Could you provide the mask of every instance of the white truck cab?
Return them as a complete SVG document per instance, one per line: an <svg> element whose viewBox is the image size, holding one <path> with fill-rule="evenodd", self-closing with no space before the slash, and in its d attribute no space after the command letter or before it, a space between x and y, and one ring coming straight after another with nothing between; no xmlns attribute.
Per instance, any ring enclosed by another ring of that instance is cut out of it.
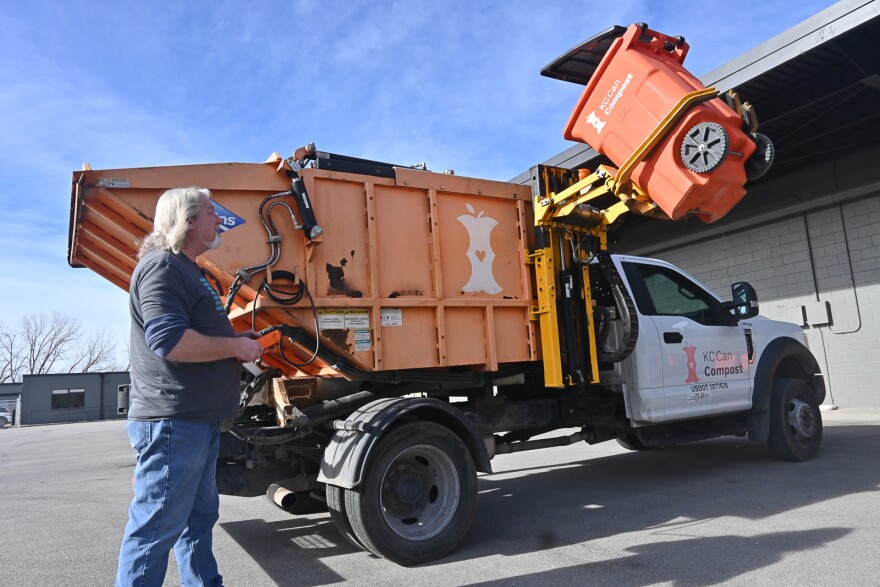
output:
<svg viewBox="0 0 880 587"><path fill-rule="evenodd" d="M743 282L732 285L735 302L725 302L700 282L676 266L658 259L611 254L611 259L632 299L638 323L638 339L631 354L621 366L626 410L632 427L650 437L651 425L730 414L750 415L741 422L751 436L768 441L773 428L770 415L775 387L780 421L775 428L786 428L800 450L789 455L782 446L784 456L801 460L815 454L821 437L821 417L817 408L824 398L825 391L818 365L806 346L803 332L797 325L768 319L757 314L757 300L752 287ZM722 423L718 431L727 434Z"/></svg>

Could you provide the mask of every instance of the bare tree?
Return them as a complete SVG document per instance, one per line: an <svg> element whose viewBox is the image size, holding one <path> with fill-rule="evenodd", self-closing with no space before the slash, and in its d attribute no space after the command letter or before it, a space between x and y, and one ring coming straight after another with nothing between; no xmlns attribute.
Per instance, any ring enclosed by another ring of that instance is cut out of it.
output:
<svg viewBox="0 0 880 587"><path fill-rule="evenodd" d="M78 319L56 313L50 315L44 314L25 316L21 322L21 334L24 340L25 364L26 372L30 374L42 374L56 372L56 365L61 366L67 358L73 344L80 336L81 327Z"/></svg>
<svg viewBox="0 0 880 587"><path fill-rule="evenodd" d="M86 340L75 347L72 357L68 365L68 372L85 372L116 371L121 369L117 354L117 346L111 335L102 329L92 333Z"/></svg>
<svg viewBox="0 0 880 587"><path fill-rule="evenodd" d="M62 314L55 313L23 316L17 329L11 329L0 324L0 383L20 381L23 374L34 374L112 371L127 369L127 344L123 349L108 331L100 330L84 335L79 320Z"/></svg>
<svg viewBox="0 0 880 587"><path fill-rule="evenodd" d="M19 381L24 364L24 355L20 336L14 331L6 329L3 325L0 325L0 383L11 383Z"/></svg>
<svg viewBox="0 0 880 587"><path fill-rule="evenodd" d="M130 340L127 338L123 338L123 352L121 364L122 362L125 367L119 370L126 371L130 371L131 367L130 350Z"/></svg>

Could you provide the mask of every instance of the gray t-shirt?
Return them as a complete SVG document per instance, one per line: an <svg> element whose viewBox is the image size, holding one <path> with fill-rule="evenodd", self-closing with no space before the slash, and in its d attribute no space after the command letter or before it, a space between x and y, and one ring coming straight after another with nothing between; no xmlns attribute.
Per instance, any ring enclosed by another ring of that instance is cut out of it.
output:
<svg viewBox="0 0 880 587"><path fill-rule="evenodd" d="M234 416L238 410L241 370L239 363L232 358L208 362L187 363L168 360L163 356L176 345L186 328L191 328L205 336L235 336L220 298L196 264L184 255L161 251L150 251L140 260L132 276L130 292L131 334L130 338L131 384L128 418L137 420L180 419L204 422L219 421Z"/></svg>

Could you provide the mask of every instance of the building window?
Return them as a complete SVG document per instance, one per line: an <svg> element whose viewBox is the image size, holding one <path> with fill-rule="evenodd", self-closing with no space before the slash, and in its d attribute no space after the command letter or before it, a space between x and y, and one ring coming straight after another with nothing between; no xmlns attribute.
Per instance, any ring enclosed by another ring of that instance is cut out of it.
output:
<svg viewBox="0 0 880 587"><path fill-rule="evenodd" d="M52 398L51 409L83 408L85 404L85 389L52 389Z"/></svg>

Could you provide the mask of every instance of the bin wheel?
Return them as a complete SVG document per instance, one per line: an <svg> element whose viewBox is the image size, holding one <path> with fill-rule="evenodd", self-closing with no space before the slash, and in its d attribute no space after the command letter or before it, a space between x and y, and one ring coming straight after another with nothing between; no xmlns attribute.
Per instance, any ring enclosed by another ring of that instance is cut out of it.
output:
<svg viewBox="0 0 880 587"><path fill-rule="evenodd" d="M465 536L474 516L477 488L476 472L469 450L456 435L444 427L430 422L415 422L402 425L380 441L367 467L361 485L351 490L345 490L345 512L357 541L375 554L406 566L440 558L455 548Z"/></svg>
<svg viewBox="0 0 880 587"><path fill-rule="evenodd" d="M727 157L729 146L728 136L724 128L719 124L712 122L702 122L691 128L685 135L681 149L681 159L683 163L689 170L699 173L706 173L718 167Z"/></svg>
<svg viewBox="0 0 880 587"><path fill-rule="evenodd" d="M753 155L746 161L744 166L746 173L747 181L753 181L763 176L769 170L773 163L775 156L775 148L773 144L767 136L760 133L755 133L752 137L757 146L757 148Z"/></svg>

